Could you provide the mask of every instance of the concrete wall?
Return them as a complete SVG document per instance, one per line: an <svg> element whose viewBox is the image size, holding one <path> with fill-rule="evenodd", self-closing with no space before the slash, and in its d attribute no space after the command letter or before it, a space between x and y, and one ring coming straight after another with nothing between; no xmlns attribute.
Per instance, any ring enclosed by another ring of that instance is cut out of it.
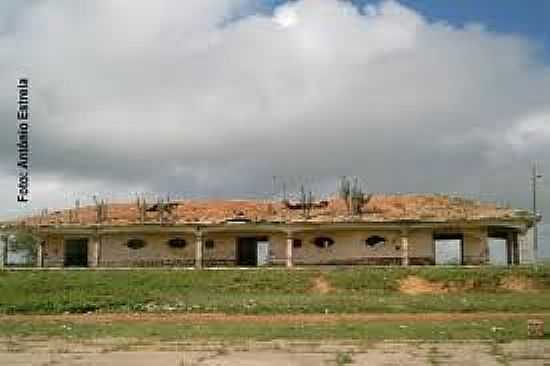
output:
<svg viewBox="0 0 550 366"><path fill-rule="evenodd" d="M471 230L463 231L464 238L463 245L463 264L470 264L474 265L487 263L488 259L488 248L487 231L485 230L480 229L476 230Z"/></svg>
<svg viewBox="0 0 550 366"><path fill-rule="evenodd" d="M411 265L430 264L434 264L435 260L434 246L433 239L433 234L432 230L426 229L417 229L415 230L410 230L408 234L409 242L409 251L410 263Z"/></svg>
<svg viewBox="0 0 550 366"><path fill-rule="evenodd" d="M195 237L192 235L180 235L164 234L147 234L133 235L121 234L105 236L101 238L100 266L109 267L123 267L140 266L144 267L167 266L178 266L193 265L195 256ZM143 248L137 249L132 249L127 246L127 242L131 239L139 239L143 240L147 243ZM168 241L174 238L180 238L186 241L185 247L181 248L174 248L168 245Z"/></svg>
<svg viewBox="0 0 550 366"><path fill-rule="evenodd" d="M212 240L214 244L213 248L209 249L204 246L203 251L203 263L207 266L230 265L234 265L236 261L236 236L233 234L228 234L222 233L220 234L205 234L203 239L205 244L207 240Z"/></svg>
<svg viewBox="0 0 550 366"><path fill-rule="evenodd" d="M295 233L293 237L302 241L301 248L293 248L293 262L298 265L319 264L401 264L403 253L401 232L397 230L348 230L344 231L331 230ZM102 235L99 256L99 267L161 266L193 266L195 259L195 236L191 234L180 235L160 233L131 235L125 234ZM205 266L228 266L236 265L237 255L236 251L238 238L242 236L267 236L271 244L270 251L270 260L273 265L284 265L286 258L287 234L282 232L275 233L207 233L203 234L203 262ZM410 229L408 235L410 264L434 264L433 230L429 229ZM458 231L464 234L463 251L465 264L479 264L487 262L487 229L482 229ZM64 259L64 237L51 235L47 237L44 249L44 266L62 266ZM90 267L95 266L97 257L96 248L96 238L90 236L88 243L88 262ZM331 237L335 243L327 248L319 248L312 242L319 236ZM386 238L385 244L373 246L366 245L366 239L374 235ZM147 245L140 249L129 249L126 243L131 239L143 239ZM173 248L168 245L168 239L183 238L187 243L184 248ZM205 244L211 239L214 243L213 248L207 248Z"/></svg>
<svg viewBox="0 0 550 366"><path fill-rule="evenodd" d="M535 229L531 228L524 233L520 233L518 236L518 243L520 254L520 264L530 264L535 263L537 259L536 254L534 250L534 230ZM541 246L542 242L539 237L539 246Z"/></svg>
<svg viewBox="0 0 550 366"><path fill-rule="evenodd" d="M403 250L401 246L400 233L395 231L325 231L310 233L296 234L295 237L302 240L302 247L293 249L294 264L335 264L354 263L359 264L363 263L382 264L399 264L403 255ZM334 244L326 248L319 248L313 243L315 238L320 236L328 237L334 240ZM386 239L385 243L373 247L366 244L366 239L370 236L380 236Z"/></svg>
<svg viewBox="0 0 550 366"><path fill-rule="evenodd" d="M64 262L64 238L61 236L49 236L45 239L44 252L43 250L44 266L47 267L58 267L63 266Z"/></svg>

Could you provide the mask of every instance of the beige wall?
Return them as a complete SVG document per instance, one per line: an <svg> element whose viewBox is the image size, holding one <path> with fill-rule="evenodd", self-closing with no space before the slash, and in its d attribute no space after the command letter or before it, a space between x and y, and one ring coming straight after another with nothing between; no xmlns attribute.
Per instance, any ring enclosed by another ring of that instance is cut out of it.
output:
<svg viewBox="0 0 550 366"><path fill-rule="evenodd" d="M463 260L464 264L482 264L486 262L488 258L487 235L487 230L477 229L479 230L468 230L463 232L464 236L463 248Z"/></svg>
<svg viewBox="0 0 550 366"><path fill-rule="evenodd" d="M409 250L410 264L414 265L417 264L433 264L435 259L433 239L433 234L432 230L428 229L417 229L413 230L409 230L408 236L409 240Z"/></svg>
<svg viewBox="0 0 550 366"><path fill-rule="evenodd" d="M204 247L203 252L203 260L206 265L214 266L219 265L232 265L236 260L236 237L232 234L220 233L222 234L205 234L203 239L204 243L208 240L214 240L214 246L211 250Z"/></svg>
<svg viewBox="0 0 550 366"><path fill-rule="evenodd" d="M116 266L159 266L163 265L170 266L193 265L195 256L195 237L192 235L152 234L129 235L125 234L102 236L101 241L100 266L105 266L109 267ZM143 239L146 243L145 247L138 249L131 249L125 244L131 239ZM185 248L174 248L169 246L167 241L174 238L183 238L186 242Z"/></svg>
<svg viewBox="0 0 550 366"><path fill-rule="evenodd" d="M401 232L397 230L363 230L329 231L296 232L292 237L302 240L302 248L293 248L293 260L295 264L345 264L349 263L380 264L399 264L403 255ZM118 234L102 235L99 265L104 267L149 266L192 266L195 260L195 236L191 234L176 235L172 234L159 233L155 234L138 234L134 235ZM208 240L214 240L214 249L203 248L203 261L206 266L227 265L235 265L237 257L236 249L238 236L254 236L254 233L204 233L203 244ZM409 255L412 264L429 264L434 262L433 233L431 229L413 229L408 231ZM464 233L464 264L476 264L485 262L487 255L487 229L482 229L458 231ZM62 266L64 258L64 236L48 236L44 250L44 266ZM270 258L273 265L284 265L286 257L287 233L276 233L256 234L256 236L267 236L271 242ZM319 248L313 244L314 237L327 236L334 240L335 244L327 248ZM88 244L89 265L94 267L96 256L96 239L90 237ZM365 240L374 234L386 238L386 244L373 247L366 245ZM134 238L143 239L148 244L143 248L135 250L127 247L127 241ZM184 238L188 244L183 248L172 248L166 243L170 238Z"/></svg>
<svg viewBox="0 0 550 366"><path fill-rule="evenodd" d="M46 267L56 267L63 266L64 262L64 238L61 236L49 236L45 239L45 243L43 251L44 265Z"/></svg>
<svg viewBox="0 0 550 366"><path fill-rule="evenodd" d="M298 264L336 263L365 263L369 261L367 258L371 258L389 261L399 261L403 254L401 244L400 233L395 231L319 231L321 232L299 233L294 236L302 240L302 248L293 248L293 254L294 262ZM335 241L334 245L327 248L319 248L313 242L315 238L321 236L331 237ZM376 235L386 238L385 244L374 247L366 245L365 240L371 235Z"/></svg>

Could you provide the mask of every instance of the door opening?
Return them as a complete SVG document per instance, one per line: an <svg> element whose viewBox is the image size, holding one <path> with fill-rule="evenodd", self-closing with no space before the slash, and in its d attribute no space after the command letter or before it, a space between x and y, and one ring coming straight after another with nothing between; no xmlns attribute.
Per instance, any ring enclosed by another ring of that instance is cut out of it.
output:
<svg viewBox="0 0 550 366"><path fill-rule="evenodd" d="M492 265L508 265L508 244L506 239L501 238L489 237L489 263Z"/></svg>
<svg viewBox="0 0 550 366"><path fill-rule="evenodd" d="M509 230L490 230L488 236L489 262L490 264L499 265L506 265L519 264L520 260L519 255L519 248L517 238L517 233Z"/></svg>
<svg viewBox="0 0 550 366"><path fill-rule="evenodd" d="M65 252L64 265L68 267L84 267L88 266L88 239L71 239L65 241Z"/></svg>
<svg viewBox="0 0 550 366"><path fill-rule="evenodd" d="M268 264L269 260L269 242L267 237L239 237L237 240L237 265L244 266L262 266Z"/></svg>
<svg viewBox="0 0 550 366"><path fill-rule="evenodd" d="M439 235L434 235L435 259L435 265L458 265L463 263L463 234L441 234Z"/></svg>
<svg viewBox="0 0 550 366"><path fill-rule="evenodd" d="M264 266L269 264L269 253L270 245L269 241L265 240L261 240L263 241L257 241L257 266Z"/></svg>

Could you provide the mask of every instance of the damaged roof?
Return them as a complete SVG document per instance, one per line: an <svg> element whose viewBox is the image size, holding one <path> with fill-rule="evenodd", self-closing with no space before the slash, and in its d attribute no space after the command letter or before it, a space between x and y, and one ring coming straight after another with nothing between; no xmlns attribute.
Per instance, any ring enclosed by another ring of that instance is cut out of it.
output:
<svg viewBox="0 0 550 366"><path fill-rule="evenodd" d="M237 222L264 222L273 223L310 222L315 223L338 222L388 222L416 220L429 222L436 221L450 222L455 221L476 221L488 219L499 219L504 220L519 219L530 220L530 212L499 207L495 204L435 194L427 195L414 194L398 195L375 194L371 196L367 203L362 205L360 215L351 215L344 200L335 197L312 204L309 212L305 212L302 205L296 205L288 202L261 200L191 200L173 201L160 206L167 209L159 209L159 203L152 203L140 208L137 203L110 203L101 221L102 224L117 225L127 225L143 223L158 223L183 224L190 223L215 224ZM19 223L24 225L95 224L99 223L96 205L73 209L67 209L24 218Z"/></svg>

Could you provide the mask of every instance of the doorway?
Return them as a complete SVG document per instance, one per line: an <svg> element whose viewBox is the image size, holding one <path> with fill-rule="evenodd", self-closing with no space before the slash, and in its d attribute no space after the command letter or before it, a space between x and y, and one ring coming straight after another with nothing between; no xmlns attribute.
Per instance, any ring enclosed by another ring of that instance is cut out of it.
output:
<svg viewBox="0 0 550 366"><path fill-rule="evenodd" d="M496 265L506 265L519 264L520 260L519 255L519 247L517 237L517 232L512 231L499 228L489 228L488 235L489 263Z"/></svg>
<svg viewBox="0 0 550 366"><path fill-rule="evenodd" d="M239 237L237 240L237 265L242 266L262 266L269 263L269 242L267 237Z"/></svg>
<svg viewBox="0 0 550 366"><path fill-rule="evenodd" d="M441 234L439 235L434 235L435 263L437 265L459 265L463 263L463 234Z"/></svg>
<svg viewBox="0 0 550 366"><path fill-rule="evenodd" d="M508 265L508 243L505 238L501 238L489 237L489 263L492 265Z"/></svg>
<svg viewBox="0 0 550 366"><path fill-rule="evenodd" d="M67 267L88 267L88 239L71 239L65 241L65 250L64 265Z"/></svg>

